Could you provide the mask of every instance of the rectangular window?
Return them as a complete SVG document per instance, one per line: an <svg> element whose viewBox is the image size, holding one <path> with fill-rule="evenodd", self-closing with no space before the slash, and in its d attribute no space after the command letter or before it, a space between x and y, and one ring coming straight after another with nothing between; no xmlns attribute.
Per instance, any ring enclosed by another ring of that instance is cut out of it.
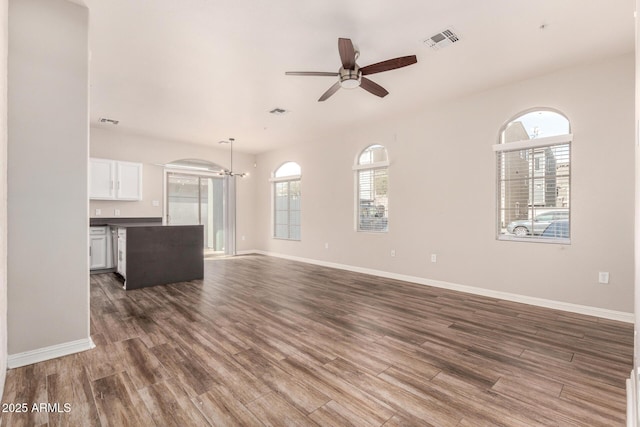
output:
<svg viewBox="0 0 640 427"><path fill-rule="evenodd" d="M388 231L388 169L386 168L368 169L357 170L358 212L358 231L384 232Z"/></svg>
<svg viewBox="0 0 640 427"><path fill-rule="evenodd" d="M568 242L570 237L570 142L566 142L544 145L538 140L531 140L531 147L519 147L514 150L509 150L509 143L501 144L497 149L498 203L498 238L508 240L527 240Z"/></svg>
<svg viewBox="0 0 640 427"><path fill-rule="evenodd" d="M274 238L294 240L300 240L301 231L301 203L300 180L293 180L289 181L280 181L274 183Z"/></svg>

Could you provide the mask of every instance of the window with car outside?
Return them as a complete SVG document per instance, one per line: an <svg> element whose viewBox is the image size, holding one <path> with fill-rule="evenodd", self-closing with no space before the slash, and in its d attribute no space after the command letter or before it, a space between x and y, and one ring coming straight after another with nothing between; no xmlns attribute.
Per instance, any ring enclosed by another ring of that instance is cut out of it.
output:
<svg viewBox="0 0 640 427"><path fill-rule="evenodd" d="M537 109L519 115L504 126L500 134L500 143L493 146L496 153L498 190L497 199L497 234L499 240L512 240L563 243L570 243L570 193L571 147L572 137L569 120L562 114L556 111L544 109Z"/></svg>
<svg viewBox="0 0 640 427"><path fill-rule="evenodd" d="M372 232L388 232L388 169L389 163L386 148L378 144L367 146L358 156L357 161L354 167L357 193L356 201L357 231Z"/></svg>
<svg viewBox="0 0 640 427"><path fill-rule="evenodd" d="M273 237L278 239L301 240L301 168L296 162L286 162L275 171L271 180L273 183Z"/></svg>

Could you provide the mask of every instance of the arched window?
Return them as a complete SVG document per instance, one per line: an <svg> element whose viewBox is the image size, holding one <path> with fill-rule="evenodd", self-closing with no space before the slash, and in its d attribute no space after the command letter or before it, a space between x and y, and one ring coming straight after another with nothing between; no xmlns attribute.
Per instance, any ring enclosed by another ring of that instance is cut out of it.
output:
<svg viewBox="0 0 640 427"><path fill-rule="evenodd" d="M389 163L386 148L381 145L375 144L367 147L358 155L354 167L357 193L356 197L357 231L376 232L388 232L388 169Z"/></svg>
<svg viewBox="0 0 640 427"><path fill-rule="evenodd" d="M498 238L502 240L521 240L569 243L570 235L570 193L571 147L572 137L569 119L557 111L546 109L538 109L522 113L507 123L500 131L500 143L493 146L497 156L498 190Z"/></svg>
<svg viewBox="0 0 640 427"><path fill-rule="evenodd" d="M273 184L273 238L293 240L301 240L301 168L296 162L286 162L274 171L272 180Z"/></svg>

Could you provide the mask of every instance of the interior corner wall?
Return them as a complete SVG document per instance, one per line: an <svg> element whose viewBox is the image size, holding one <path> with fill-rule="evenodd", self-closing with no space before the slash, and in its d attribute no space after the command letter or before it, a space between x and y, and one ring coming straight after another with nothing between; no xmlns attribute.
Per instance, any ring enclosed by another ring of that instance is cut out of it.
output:
<svg viewBox="0 0 640 427"><path fill-rule="evenodd" d="M8 113L8 356L81 340L89 340L88 181L88 8L63 0L9 0Z"/></svg>
<svg viewBox="0 0 640 427"><path fill-rule="evenodd" d="M634 218L635 222L634 237L634 310L635 317L634 322L634 346L633 369L626 382L627 406L627 426L639 426L639 402L638 393L640 389L640 343L638 333L640 329L640 317L638 313L640 306L640 58L638 54L640 50L640 34L637 14L640 9L640 0L635 0L635 9L636 13L635 26L635 73L634 77L635 85L635 139L635 164L635 203Z"/></svg>
<svg viewBox="0 0 640 427"><path fill-rule="evenodd" d="M0 401L2 397L6 375L8 352L7 354L7 67L8 45L8 0L0 0Z"/></svg>
<svg viewBox="0 0 640 427"><path fill-rule="evenodd" d="M385 120L376 117L367 124L354 125L332 139L304 140L292 147L262 154L257 159L258 250L317 261L375 270L504 293L626 313L633 313L634 145L634 56L630 54L570 68L506 85ZM519 113L535 107L552 107L564 113L570 120L573 132L571 186L571 245L496 240L496 157L492 149L502 125ZM389 233L363 233L355 231L354 159L361 150L373 143L386 145L389 155ZM269 176L283 161L295 161L302 166L302 240L298 242L273 239ZM598 284L598 271L610 272L610 284ZM430 254L437 254L437 263L430 262Z"/></svg>

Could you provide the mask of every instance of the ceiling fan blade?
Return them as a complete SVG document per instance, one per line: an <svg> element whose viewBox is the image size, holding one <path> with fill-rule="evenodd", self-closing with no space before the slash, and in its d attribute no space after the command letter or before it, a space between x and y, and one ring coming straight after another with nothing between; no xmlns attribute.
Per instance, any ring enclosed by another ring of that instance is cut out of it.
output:
<svg viewBox="0 0 640 427"><path fill-rule="evenodd" d="M318 102L320 102L324 101L334 94L341 86L340 87L340 82L337 82L329 88L318 100Z"/></svg>
<svg viewBox="0 0 640 427"><path fill-rule="evenodd" d="M334 77L339 75L339 73L335 72L285 72L285 75L298 76L332 76Z"/></svg>
<svg viewBox="0 0 640 427"><path fill-rule="evenodd" d="M415 55L410 55L412 56L408 56L391 59L377 63L366 66L360 69L362 75L368 75L382 72L404 67L410 65L417 63L417 59Z"/></svg>
<svg viewBox="0 0 640 427"><path fill-rule="evenodd" d="M374 82L362 76L360 87L373 94L380 97L385 97L389 92L381 86Z"/></svg>
<svg viewBox="0 0 640 427"><path fill-rule="evenodd" d="M339 38L338 43L339 53L343 67L350 70L355 68L355 50L352 41L349 39L343 38Z"/></svg>

